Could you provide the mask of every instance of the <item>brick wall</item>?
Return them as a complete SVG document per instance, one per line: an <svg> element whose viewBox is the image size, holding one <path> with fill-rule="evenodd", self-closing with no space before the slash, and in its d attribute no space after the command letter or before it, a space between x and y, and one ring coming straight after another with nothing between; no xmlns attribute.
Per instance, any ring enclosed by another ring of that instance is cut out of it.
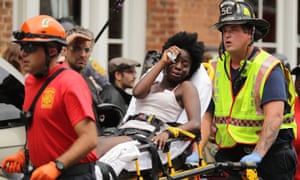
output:
<svg viewBox="0 0 300 180"><path fill-rule="evenodd" d="M211 30L208 28L218 21L218 5L221 0L147 0L147 20L146 49L149 50L155 49L156 50L160 50L162 45L166 40L170 36L179 31L198 32L198 37L199 41L204 41L206 45L218 47L220 39L220 33L216 30Z"/></svg>
<svg viewBox="0 0 300 180"><path fill-rule="evenodd" d="M0 27L1 31L0 32L0 36L1 40L6 41L10 40L11 36L12 28L12 0L0 0Z"/></svg>
<svg viewBox="0 0 300 180"><path fill-rule="evenodd" d="M11 37L12 29L12 1L14 0L0 0L0 37L0 55L2 50L2 49L4 46L5 42L10 41Z"/></svg>

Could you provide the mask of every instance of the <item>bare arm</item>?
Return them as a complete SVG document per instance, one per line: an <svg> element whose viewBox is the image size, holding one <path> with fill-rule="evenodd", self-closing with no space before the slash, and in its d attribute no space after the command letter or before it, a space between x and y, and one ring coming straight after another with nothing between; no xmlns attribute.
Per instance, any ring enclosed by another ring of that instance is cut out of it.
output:
<svg viewBox="0 0 300 180"><path fill-rule="evenodd" d="M179 127L185 130L190 131L195 130L199 130L201 125L201 118L200 120L201 114L201 109L200 100L197 89L196 88L190 81L186 81L181 84L182 95L182 102L185 110L187 114L188 122L180 126Z"/></svg>
<svg viewBox="0 0 300 180"><path fill-rule="evenodd" d="M133 89L132 94L137 98L142 98L146 96L149 92L152 85L158 75L166 65L163 61L159 61L156 65L154 65L152 69L147 73L143 77L136 85Z"/></svg>
<svg viewBox="0 0 300 180"><path fill-rule="evenodd" d="M284 102L282 101L273 101L268 103L263 106L265 117L262 129L259 140L254 150L254 151L259 153L263 158L265 155L276 139L280 129L280 126L283 121L284 106Z"/></svg>
<svg viewBox="0 0 300 180"><path fill-rule="evenodd" d="M77 140L76 140L68 150L59 157L58 158L59 161L63 162L63 163L66 168L71 166L77 163L82 159L92 150L96 148L97 144L97 131L95 122L90 119L84 119L76 124L74 128L78 136Z"/></svg>
<svg viewBox="0 0 300 180"><path fill-rule="evenodd" d="M205 113L202 119L201 124L201 137L200 146L202 150L204 149L208 141L211 134L212 122L212 113L210 112L205 112Z"/></svg>

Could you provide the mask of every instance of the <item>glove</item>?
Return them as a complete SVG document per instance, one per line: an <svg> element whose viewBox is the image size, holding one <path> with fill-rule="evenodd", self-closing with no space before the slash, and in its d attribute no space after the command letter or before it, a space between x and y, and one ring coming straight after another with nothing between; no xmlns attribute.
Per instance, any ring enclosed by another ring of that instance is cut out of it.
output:
<svg viewBox="0 0 300 180"><path fill-rule="evenodd" d="M8 173L21 173L25 164L25 157L24 152L20 150L15 154L7 157L3 160L1 165L2 169L3 169Z"/></svg>
<svg viewBox="0 0 300 180"><path fill-rule="evenodd" d="M193 153L187 157L185 163L188 164L194 165L198 165L199 161L199 156L197 151L193 151L195 152L191 152Z"/></svg>
<svg viewBox="0 0 300 180"><path fill-rule="evenodd" d="M252 152L252 153L247 155L243 157L242 158L240 161L241 162L249 162L260 163L262 160L262 158L260 154L256 152Z"/></svg>
<svg viewBox="0 0 300 180"><path fill-rule="evenodd" d="M34 170L30 179L31 180L42 180L40 179L47 180L55 180L61 173L56 167L55 163L52 161L46 164L41 166Z"/></svg>

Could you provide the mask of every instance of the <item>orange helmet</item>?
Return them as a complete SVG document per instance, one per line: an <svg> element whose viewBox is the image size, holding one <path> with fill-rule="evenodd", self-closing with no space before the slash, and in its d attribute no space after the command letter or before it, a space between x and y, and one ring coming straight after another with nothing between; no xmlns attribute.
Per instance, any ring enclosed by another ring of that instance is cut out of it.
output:
<svg viewBox="0 0 300 180"><path fill-rule="evenodd" d="M65 31L61 24L52 17L47 15L40 15L31 18L25 21L21 27L21 31L17 31L13 32L14 38L18 40L16 42L20 43L21 42L55 42L59 43L63 45L67 45Z"/></svg>

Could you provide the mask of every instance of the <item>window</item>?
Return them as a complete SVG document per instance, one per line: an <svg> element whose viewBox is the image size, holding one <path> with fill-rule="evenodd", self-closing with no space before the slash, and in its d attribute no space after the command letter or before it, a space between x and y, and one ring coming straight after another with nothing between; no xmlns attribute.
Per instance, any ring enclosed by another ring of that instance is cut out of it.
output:
<svg viewBox="0 0 300 180"><path fill-rule="evenodd" d="M300 8L299 1L292 1L270 0L253 0L252 2L255 8L255 12L258 18L264 18L270 23L271 27L269 32L267 36L262 40L256 42L256 44L271 53L275 53L283 54L287 56L289 62L291 63L292 67L300 63L300 11L299 13Z"/></svg>
<svg viewBox="0 0 300 180"><path fill-rule="evenodd" d="M298 2L298 8L297 6L298 11L296 12L298 12L298 16L296 17L298 17L297 22L297 65L300 64L300 2Z"/></svg>
<svg viewBox="0 0 300 180"><path fill-rule="evenodd" d="M108 43L108 59L113 59L111 58L122 56L122 52L123 40L122 42L123 34L123 30L122 26L123 22L123 12L119 1L109 1L109 19L110 19L109 23L108 32L109 36Z"/></svg>
<svg viewBox="0 0 300 180"><path fill-rule="evenodd" d="M255 0L253 2L255 14L258 18L262 18L266 20L270 23L270 27L271 27L267 36L262 39L262 47L270 53L275 53L276 51L276 42L277 44L276 35L276 30L277 32L276 25L277 21L276 16L276 0Z"/></svg>
<svg viewBox="0 0 300 180"><path fill-rule="evenodd" d="M123 17L123 13L122 1L109 0L108 6L109 12L109 21L107 27L105 27L108 32L108 59L116 57L122 56L123 52ZM57 0L40 0L40 14L45 14L50 15L57 18L69 18L77 24L81 25L81 1L73 0L63 0L65 1Z"/></svg>
<svg viewBox="0 0 300 180"><path fill-rule="evenodd" d="M40 14L44 14L52 16L58 18L66 17L76 22L76 24L81 24L81 0L41 0L40 3Z"/></svg>

